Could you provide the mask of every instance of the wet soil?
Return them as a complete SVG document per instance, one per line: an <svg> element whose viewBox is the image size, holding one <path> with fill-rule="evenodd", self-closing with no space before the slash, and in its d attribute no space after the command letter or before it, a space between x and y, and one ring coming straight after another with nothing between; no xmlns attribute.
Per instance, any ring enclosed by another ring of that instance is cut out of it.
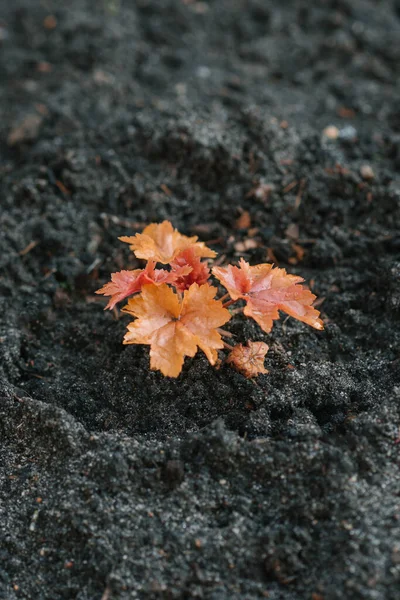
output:
<svg viewBox="0 0 400 600"><path fill-rule="evenodd" d="M400 492L398 464L400 444L400 108L400 2L394 1L342 0L274 2L270 0L72 0L67 4L50 0L0 0L0 26L0 599L88 600L145 599L398 600L400 583ZM148 347L121 345L128 317L103 311L105 301L94 294L114 271L140 265L117 236L135 234L149 222L169 219L183 234L197 235L230 263L243 256L252 263L271 261L305 278L319 299L326 330L320 333L292 319L281 319L268 336L237 314L228 326L236 341L263 340L271 346L265 363L269 373L251 382L225 365L214 370L201 353L187 362L176 381L149 370Z"/></svg>

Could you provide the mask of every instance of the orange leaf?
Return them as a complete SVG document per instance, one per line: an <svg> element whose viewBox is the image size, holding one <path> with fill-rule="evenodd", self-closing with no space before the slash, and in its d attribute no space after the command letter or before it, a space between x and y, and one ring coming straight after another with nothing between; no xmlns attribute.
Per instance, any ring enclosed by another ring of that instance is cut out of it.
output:
<svg viewBox="0 0 400 600"><path fill-rule="evenodd" d="M152 284L143 286L141 295L130 299L123 311L135 316L136 320L128 325L128 331L124 338L124 344L150 344L150 365L152 370L159 370L166 376L177 377L181 371L185 356L193 357L199 348L205 353L211 364L215 364L217 357L217 350L223 347L223 342L217 328L226 323L230 318L229 312L222 307L222 302L214 299L217 290L207 284L200 286L194 282L185 293L182 301L165 283L159 286Z"/></svg>
<svg viewBox="0 0 400 600"><path fill-rule="evenodd" d="M237 344L230 353L226 362L231 364L241 373L247 378L255 377L263 372L265 374L269 372L264 366L264 360L269 348L268 345L260 341L254 342L248 341L246 346L241 344Z"/></svg>
<svg viewBox="0 0 400 600"><path fill-rule="evenodd" d="M204 242L198 242L197 236L189 237L181 234L175 229L169 221L165 221L160 224L151 224L146 227L141 234L137 234L134 236L125 236L118 238L122 241L130 244L130 248L138 258L160 262L164 264L168 264L184 250L188 248L193 248L196 256L213 258L217 254L205 246Z"/></svg>
<svg viewBox="0 0 400 600"><path fill-rule="evenodd" d="M131 295L140 291L144 284L153 283L157 285L164 283L171 283L176 280L177 274L161 269L154 269L155 261L149 261L145 269L138 269L130 271L124 270L111 274L111 281L95 292L97 294L102 294L106 296L112 296L105 308L112 310L116 304Z"/></svg>
<svg viewBox="0 0 400 600"><path fill-rule="evenodd" d="M302 286L303 278L285 273L285 269L275 268L269 263L251 266L241 258L239 268L230 265L226 268L214 266L213 273L227 289L233 300L244 299L247 303L243 313L254 319L266 333L270 332L274 321L279 318L278 310L282 310L291 316L319 330L323 330L323 321L319 318L320 312L311 306L316 296Z"/></svg>

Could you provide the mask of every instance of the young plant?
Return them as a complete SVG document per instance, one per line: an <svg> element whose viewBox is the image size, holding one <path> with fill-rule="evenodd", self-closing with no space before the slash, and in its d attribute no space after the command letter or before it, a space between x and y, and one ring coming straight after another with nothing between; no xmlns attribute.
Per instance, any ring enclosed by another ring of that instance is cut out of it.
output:
<svg viewBox="0 0 400 600"><path fill-rule="evenodd" d="M195 236L188 237L179 233L168 220L160 224L149 224L139 235L118 238L129 244L136 257L148 261L144 269L126 270L111 274L111 281L95 292L111 298L105 308L111 310L119 302L134 295L122 310L136 318L128 325L123 344L146 344L150 346L150 369L161 371L166 376L177 377L181 372L185 356L194 357L200 347L212 365L216 364L219 350L227 346L231 351L227 361L247 377L253 377L266 372L263 362L268 346L262 342L248 342L247 347L239 344L232 348L221 339L227 332L219 329L232 318L227 307L239 300L245 300L244 314L256 321L264 332L270 333L274 320L279 318L279 310L321 331L324 327L318 312L312 305L316 297L301 284L304 280L270 264L251 266L241 258L239 266L213 267L212 273L229 292L220 299L215 299L218 289L210 284L211 273L206 261L200 259L212 259L217 255ZM156 268L157 262L170 268ZM231 300L224 301L229 295Z"/></svg>

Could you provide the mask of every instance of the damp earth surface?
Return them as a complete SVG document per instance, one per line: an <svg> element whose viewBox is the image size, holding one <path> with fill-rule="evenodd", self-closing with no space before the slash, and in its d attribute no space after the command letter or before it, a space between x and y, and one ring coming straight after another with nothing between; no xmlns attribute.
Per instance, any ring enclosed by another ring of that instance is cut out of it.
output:
<svg viewBox="0 0 400 600"><path fill-rule="evenodd" d="M0 250L0 599L109 600L142 599L398 600L400 584L400 480L398 466L400 443L400 108L400 3L396 1L341 0L275 2L271 0L146 0L0 1ZM317 297L325 327L322 333L284 316L267 336L255 323L236 314L227 327L236 341L261 340L271 347L264 364L270 373L249 381L225 364L214 370L201 353L186 361L179 379L170 379L149 370L148 347L121 344L129 318L119 312L103 312L105 301L94 293L116 271L141 265L117 237L139 232L149 223L166 219L186 235L196 235L219 253L223 264L244 258L252 264L270 261L305 279Z"/></svg>

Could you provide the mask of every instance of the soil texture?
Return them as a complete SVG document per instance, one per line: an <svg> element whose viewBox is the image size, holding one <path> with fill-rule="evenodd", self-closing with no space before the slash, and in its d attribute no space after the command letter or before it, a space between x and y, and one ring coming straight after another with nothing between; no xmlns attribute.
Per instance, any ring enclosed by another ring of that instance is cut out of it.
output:
<svg viewBox="0 0 400 600"><path fill-rule="evenodd" d="M0 600L126 600L130 599L279 600L397 600L400 596L400 175L400 2L396 0L203 0L0 0ZM271 261L304 278L318 298L326 330L320 333L295 320L282 318L268 335L238 314L227 326L235 341L260 340L271 346L264 365L270 372L249 381L225 364L214 370L201 352L186 361L181 376L173 380L149 369L149 347L121 345L129 318L118 311L104 313L105 300L93 293L117 270L141 266L118 237L139 232L149 223L168 219L185 235L196 235L219 253L223 264L244 258L253 264Z"/></svg>

